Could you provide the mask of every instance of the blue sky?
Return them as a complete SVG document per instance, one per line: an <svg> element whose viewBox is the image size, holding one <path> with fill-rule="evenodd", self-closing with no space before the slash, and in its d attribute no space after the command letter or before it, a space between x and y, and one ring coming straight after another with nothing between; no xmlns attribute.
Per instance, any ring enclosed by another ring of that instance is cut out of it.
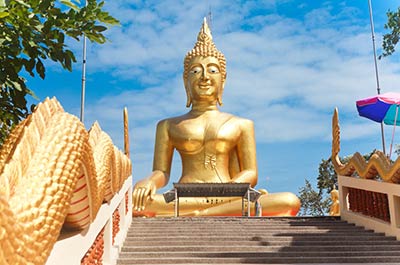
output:
<svg viewBox="0 0 400 265"><path fill-rule="evenodd" d="M376 86L367 0L339 1L297 1L293 0L243 1L129 1L115 0L107 1L105 6L123 25L108 30L107 37L111 41L104 45L88 44L88 54L85 113L85 124L88 129L96 119L121 150L123 146L122 108L126 106L129 112L130 122L131 152L134 182L145 177L151 172L156 122L161 119L185 113L185 94L182 80L183 60L186 53L193 47L204 16L212 10L212 32L215 43L227 58L227 80L221 110L254 120L256 132L259 179L257 187L266 189L270 192L290 191L296 194L306 178L316 183L319 163L331 155L331 118L334 107L338 107L341 127L341 156L349 155L357 151L363 153L382 148L379 124L357 116L355 100L376 94ZM46 97L56 96L66 111L79 116L80 110L81 76L81 62L75 63L73 73L63 71L60 66L47 62L46 80L29 79L28 84L42 101ZM399 54L378 62L382 92L399 91L400 77ZM373 4L377 47L380 49L387 9L397 10L398 1L380 1L374 0ZM180 158L176 153L169 188L180 176ZM82 53L81 43L71 41L70 46L75 52L79 61ZM385 127L387 139L391 133L390 127Z"/></svg>

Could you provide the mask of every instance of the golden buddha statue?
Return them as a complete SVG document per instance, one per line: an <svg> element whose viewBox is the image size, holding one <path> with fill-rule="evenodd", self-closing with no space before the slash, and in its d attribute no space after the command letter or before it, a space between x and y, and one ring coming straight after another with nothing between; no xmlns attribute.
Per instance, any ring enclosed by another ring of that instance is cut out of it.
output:
<svg viewBox="0 0 400 265"><path fill-rule="evenodd" d="M156 194L156 190L167 185L170 177L171 164L174 148L180 154L182 165L182 174L178 183L250 183L251 187L255 187L258 178L256 156L256 147L253 122L224 112L220 112L217 105L222 105L222 98L226 76L226 61L224 56L214 45L210 31L205 18L194 48L185 56L183 78L187 96L187 107L192 107L189 112L181 116L166 119L159 122L157 126L153 166L153 171L150 176L136 183L133 192L133 205L134 215L147 216L174 216L174 203L167 204L161 194ZM180 202L180 215L195 216L213 216L242 215L242 202L240 198L186 198ZM265 190L258 201L262 208L263 216L285 215L290 216L296 215L300 207L300 200L293 194L288 192L268 194ZM252 206L253 216L255 210Z"/></svg>
<svg viewBox="0 0 400 265"><path fill-rule="evenodd" d="M336 188L335 185L330 193L332 202L330 208L329 215L332 216L340 216L340 207L339 196L339 192Z"/></svg>

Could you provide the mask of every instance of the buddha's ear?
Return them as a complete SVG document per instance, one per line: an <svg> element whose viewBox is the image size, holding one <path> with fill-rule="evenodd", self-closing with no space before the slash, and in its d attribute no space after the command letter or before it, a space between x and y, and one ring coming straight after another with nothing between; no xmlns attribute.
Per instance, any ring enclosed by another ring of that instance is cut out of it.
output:
<svg viewBox="0 0 400 265"><path fill-rule="evenodd" d="M186 81L185 76L183 76L184 85L186 93L187 98L186 107L190 107L192 103L191 94L190 90L188 88L187 83L187 79Z"/></svg>
<svg viewBox="0 0 400 265"><path fill-rule="evenodd" d="M223 93L225 84L225 80L227 79L223 79L220 89L218 92L217 101L220 106L222 106L223 105L222 100Z"/></svg>

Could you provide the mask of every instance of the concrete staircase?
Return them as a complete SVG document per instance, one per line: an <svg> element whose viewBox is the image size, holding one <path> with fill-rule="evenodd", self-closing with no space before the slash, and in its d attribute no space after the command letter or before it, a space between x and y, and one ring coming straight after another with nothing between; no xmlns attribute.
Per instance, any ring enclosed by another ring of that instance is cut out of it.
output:
<svg viewBox="0 0 400 265"><path fill-rule="evenodd" d="M248 264L304 264L327 263L333 264L352 263L400 264L400 242L393 237L388 237L345 222L333 217L309 218L233 218L229 217L215 218L134 218L121 252L117 264Z"/></svg>

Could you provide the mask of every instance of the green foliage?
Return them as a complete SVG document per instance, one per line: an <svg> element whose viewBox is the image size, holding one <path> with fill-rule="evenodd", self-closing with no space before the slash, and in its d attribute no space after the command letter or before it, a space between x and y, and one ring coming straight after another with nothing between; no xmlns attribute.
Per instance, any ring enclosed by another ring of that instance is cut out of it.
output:
<svg viewBox="0 0 400 265"><path fill-rule="evenodd" d="M335 185L336 187L337 185L337 176L334 169L331 158L327 159L329 160L324 160L323 158L319 166L319 174L317 178L318 182L317 184L318 186L319 191L326 191L326 193L330 193Z"/></svg>
<svg viewBox="0 0 400 265"><path fill-rule="evenodd" d="M66 37L70 37L79 41L84 35L93 42L103 43L107 40L103 34L107 27L103 25L115 25L120 22L101 9L105 3L94 0L87 0L87 5L80 8L77 1L65 0L0 0L0 86L2 90L0 94L0 145L12 126L16 124L29 113L27 106L26 96L34 93L27 87L23 74L28 74L33 77L38 76L44 80L46 71L44 61L49 59L60 64L65 70L72 71L72 64L77 61L73 53L65 44Z"/></svg>
<svg viewBox="0 0 400 265"><path fill-rule="evenodd" d="M319 216L328 214L330 207L331 202L330 197L330 193L334 187L338 187L337 179L337 175L334 169L331 158L326 160L322 159L319 165L319 174L317 178L317 183L318 191L314 190L310 182L306 178L305 182L305 186L299 189L299 196L301 203L300 215L304 215ZM363 155L364 158L367 162L376 150L374 150L371 152ZM342 163L347 163L351 157L346 157L341 159Z"/></svg>
<svg viewBox="0 0 400 265"><path fill-rule="evenodd" d="M325 215L329 212L330 202L329 195L333 188L337 186L337 176L332 163L332 161L330 158L326 160L322 159L319 165L319 173L317 179L318 180L317 184L318 190L314 190L311 184L308 180L305 180L305 186L300 188L299 190L301 205L300 215L322 216Z"/></svg>
<svg viewBox="0 0 400 265"><path fill-rule="evenodd" d="M383 53L379 57L380 60L383 57L389 56L395 52L395 48L398 42L399 42L400 34L400 6L397 11L393 11L395 12L389 10L386 14L387 14L388 20L384 27L385 29L389 29L391 33L384 34L383 39L383 44L382 42Z"/></svg>
<svg viewBox="0 0 400 265"><path fill-rule="evenodd" d="M305 180L305 186L300 188L299 193L299 197L301 204L300 215L305 216L322 216L326 214L329 209L329 203L330 203L329 199L325 198L321 192L314 190L311 184L308 180Z"/></svg>
<svg viewBox="0 0 400 265"><path fill-rule="evenodd" d="M28 110L26 106L27 104L25 97L25 92L15 89L11 89L8 87L6 87L1 90L0 97L0 108L1 120L0 139L5 139L10 132L13 125L19 123L19 117L24 117L28 114Z"/></svg>

